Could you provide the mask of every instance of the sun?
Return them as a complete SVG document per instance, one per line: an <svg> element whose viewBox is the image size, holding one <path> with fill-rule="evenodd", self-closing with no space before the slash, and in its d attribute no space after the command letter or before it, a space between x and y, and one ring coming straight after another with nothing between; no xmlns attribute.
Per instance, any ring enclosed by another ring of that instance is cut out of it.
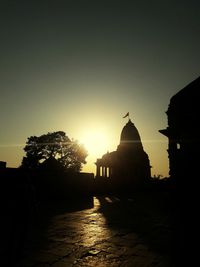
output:
<svg viewBox="0 0 200 267"><path fill-rule="evenodd" d="M88 131L84 132L80 141L84 145L87 150L89 155L91 156L100 157L107 152L109 143L108 136L104 130L102 129L92 129L90 130L86 130Z"/></svg>

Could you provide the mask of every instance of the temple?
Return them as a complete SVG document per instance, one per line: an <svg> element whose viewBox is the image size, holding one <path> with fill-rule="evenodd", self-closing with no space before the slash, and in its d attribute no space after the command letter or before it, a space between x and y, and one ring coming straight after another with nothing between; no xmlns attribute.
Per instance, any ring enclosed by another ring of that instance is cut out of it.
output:
<svg viewBox="0 0 200 267"><path fill-rule="evenodd" d="M170 172L169 170L170 177L182 182L187 180L190 177L194 177L199 174L199 157L200 143L199 139L200 135L200 131L198 126L199 120L199 101L200 81L200 77L193 81L181 90L171 98L168 109L166 113L168 117L168 124L167 128L159 131L159 132L168 137L168 146L169 166ZM187 179L183 179L186 177Z"/></svg>
<svg viewBox="0 0 200 267"><path fill-rule="evenodd" d="M96 162L96 179L108 179L114 184L121 187L127 187L132 186L136 187L141 185L145 183L151 176L150 171L150 166L149 159L147 153L143 149L143 147L139 133L133 122L129 119L128 123L123 127L120 138L120 143L117 148L117 150L110 153L107 153L100 158Z"/></svg>

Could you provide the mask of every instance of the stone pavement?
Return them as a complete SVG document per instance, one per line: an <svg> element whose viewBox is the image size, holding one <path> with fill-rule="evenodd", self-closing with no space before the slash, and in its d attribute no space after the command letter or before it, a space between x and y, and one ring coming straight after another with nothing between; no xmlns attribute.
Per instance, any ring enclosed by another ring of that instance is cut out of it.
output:
<svg viewBox="0 0 200 267"><path fill-rule="evenodd" d="M40 209L40 214L37 221L32 227L30 231L24 252L24 256L16 267L45 267L49 266L56 267L147 267L167 267L178 266L174 259L173 230L172 215L166 203L157 199L152 200L151 196L147 196L143 199L144 195L130 198L123 198L103 196L91 198L86 205L87 201L83 200L72 208L72 206L67 208L64 204L59 208L54 204L44 204Z"/></svg>

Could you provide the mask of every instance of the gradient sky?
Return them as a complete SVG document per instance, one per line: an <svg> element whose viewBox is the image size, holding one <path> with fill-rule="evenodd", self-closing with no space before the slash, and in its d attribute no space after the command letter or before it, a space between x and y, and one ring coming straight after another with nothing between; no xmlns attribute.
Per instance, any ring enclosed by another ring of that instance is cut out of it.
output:
<svg viewBox="0 0 200 267"><path fill-rule="evenodd" d="M0 160L7 161L7 166L16 167L20 165L23 155L23 148L28 137L32 135L40 135L51 131L64 130L69 137L78 140L85 145L89 152L88 163L83 170L95 173L95 159L108 151L116 150L119 140L121 131L127 120L122 118L128 111L141 136L144 148L149 156L153 174L168 175L167 139L157 131L167 126L167 117L165 113L171 97L190 82L199 76L200 70L200 1L169 1L165 0L139 1L110 1L64 0L17 1L1 0L0 5L0 123Z"/></svg>

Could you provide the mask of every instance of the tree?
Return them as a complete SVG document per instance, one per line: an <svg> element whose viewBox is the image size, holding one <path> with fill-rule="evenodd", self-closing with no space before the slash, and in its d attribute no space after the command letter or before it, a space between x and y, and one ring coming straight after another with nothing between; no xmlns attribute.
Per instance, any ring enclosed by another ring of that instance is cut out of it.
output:
<svg viewBox="0 0 200 267"><path fill-rule="evenodd" d="M22 168L31 169L38 169L46 161L50 159L55 159L65 170L69 170L78 172L82 169L82 165L86 163L87 152L83 145L78 144L78 142L72 139L71 141L64 131L58 131L56 132L50 132L46 134L39 136L34 136L28 137L24 151L26 152L26 156L23 158L21 166Z"/></svg>

